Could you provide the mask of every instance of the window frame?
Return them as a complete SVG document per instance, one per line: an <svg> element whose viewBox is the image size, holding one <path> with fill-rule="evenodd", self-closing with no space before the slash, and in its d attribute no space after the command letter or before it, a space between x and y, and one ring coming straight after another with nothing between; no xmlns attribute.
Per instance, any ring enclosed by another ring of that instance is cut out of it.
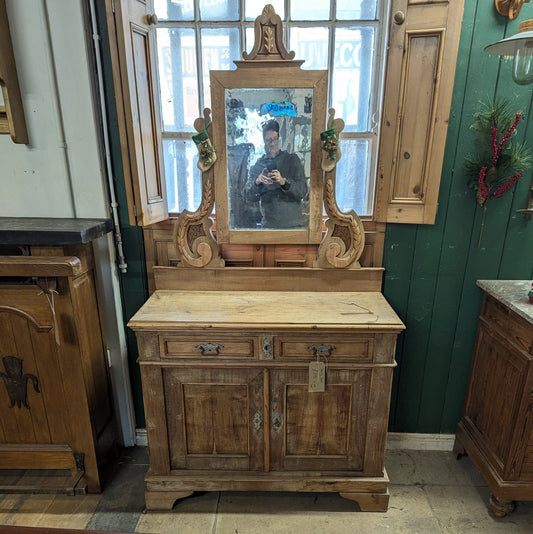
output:
<svg viewBox="0 0 533 534"><path fill-rule="evenodd" d="M327 28L329 36L328 45L328 86L327 91L328 109L332 107L335 46L336 29L347 27L373 27L376 46L372 55L372 64L371 71L377 78L377 84L372 81L369 93L370 108L368 130L361 132L344 130L340 136L341 140L364 140L370 142L369 158L365 180L366 185L363 203L369 213L359 214L363 217L372 220L373 216L376 187L376 181L379 153L379 140L385 79L386 49L388 37L389 17L391 0L377 0L376 19L336 19L336 1L330 2L330 17L328 21L320 20L291 20L289 10L291 0L286 0L283 21L283 43L287 50L291 50L290 45L292 28L319 27ZM234 21L202 21L200 17L199 0L193 0L194 8L194 19L189 21L159 20L156 28L181 28L193 30L196 47L197 97L199 110L205 109L203 67L201 49L201 34L203 29L226 28L237 28L239 32L241 48L249 52L253 44L253 34L250 44L246 40L247 30L254 30L254 20L245 18L245 0L239 0L240 18ZM161 127L161 142L168 140L190 141L194 131L165 131L162 118L163 111L160 105ZM157 78L156 83L159 88L161 81L159 77L160 70L157 64L157 45L154 45L154 61L156 65ZM169 210L169 217L177 217L179 212ZM167 187L166 172L163 169L163 181ZM295 57L304 60L302 67L305 71L305 58ZM337 188L342 180L337 177Z"/></svg>

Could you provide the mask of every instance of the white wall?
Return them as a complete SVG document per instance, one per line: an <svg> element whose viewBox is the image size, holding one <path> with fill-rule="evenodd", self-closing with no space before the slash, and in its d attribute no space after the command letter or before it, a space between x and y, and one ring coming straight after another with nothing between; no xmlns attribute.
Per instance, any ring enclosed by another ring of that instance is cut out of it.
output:
<svg viewBox="0 0 533 534"><path fill-rule="evenodd" d="M89 2L82 0L6 0L14 52L29 138L29 145L14 144L9 135L0 135L0 217L52 217L105 218L110 216L104 161L101 146L97 103L89 58L92 54L91 45L90 17L85 17L83 6ZM112 233L95 242L99 291L104 303L103 312L106 338L111 366L111 375L124 445L134 444L134 421L127 363L127 354Z"/></svg>

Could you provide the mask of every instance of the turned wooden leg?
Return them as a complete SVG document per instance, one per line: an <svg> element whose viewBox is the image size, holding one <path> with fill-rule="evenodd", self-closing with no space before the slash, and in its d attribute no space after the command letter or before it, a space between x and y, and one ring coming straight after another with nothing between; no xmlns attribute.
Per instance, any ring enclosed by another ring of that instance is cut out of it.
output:
<svg viewBox="0 0 533 534"><path fill-rule="evenodd" d="M504 517L513 511L515 507L514 501L506 501L500 500L491 493L489 500L489 504L492 512L494 516L500 518Z"/></svg>
<svg viewBox="0 0 533 534"><path fill-rule="evenodd" d="M387 512L390 494L387 489L386 493L358 493L354 492L344 493L339 493L340 496L346 499L352 500L358 503L362 512L371 512L376 511Z"/></svg>
<svg viewBox="0 0 533 534"><path fill-rule="evenodd" d="M462 444L456 436L455 439L453 448L453 452L455 455L458 460L461 456L462 456L467 454L465 449Z"/></svg>
<svg viewBox="0 0 533 534"><path fill-rule="evenodd" d="M145 506L147 511L164 510L172 510L176 501L187 497L193 494L193 491L171 491L167 492L161 491L162 492L146 491L145 494Z"/></svg>

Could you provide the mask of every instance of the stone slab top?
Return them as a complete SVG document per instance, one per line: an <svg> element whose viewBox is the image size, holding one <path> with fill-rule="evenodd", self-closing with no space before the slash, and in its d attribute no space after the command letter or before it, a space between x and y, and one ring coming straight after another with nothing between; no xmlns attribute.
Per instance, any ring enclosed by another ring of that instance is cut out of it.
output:
<svg viewBox="0 0 533 534"><path fill-rule="evenodd" d="M533 280L478 280L477 285L484 291L508 307L516 313L528 321L533 324L533 303L530 303L528 293L532 286Z"/></svg>
<svg viewBox="0 0 533 534"><path fill-rule="evenodd" d="M106 234L113 229L113 223L111 219L69 218L46 218L0 217L0 244L5 245L62 245L85 244Z"/></svg>

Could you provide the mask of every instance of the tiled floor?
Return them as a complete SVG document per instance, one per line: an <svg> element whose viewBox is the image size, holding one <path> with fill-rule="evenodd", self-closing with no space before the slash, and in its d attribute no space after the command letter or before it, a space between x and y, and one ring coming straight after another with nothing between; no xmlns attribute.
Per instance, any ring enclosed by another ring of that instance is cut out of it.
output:
<svg viewBox="0 0 533 534"><path fill-rule="evenodd" d="M148 466L146 448L124 449L103 494L71 497L43 495L0 495L0 525L15 525L119 531L123 532L197 534L261 534L292 533L296 534L391 533L421 534L444 533L533 533L533 502L518 502L514 512L503 519L494 518L488 511L489 492L482 478L467 456L457 460L451 452L433 451L387 450L386 464L390 481L390 503L388 512L362 513L355 502L343 499L336 494L247 493L227 492L198 493L177 503L172 511L143 513L144 501L143 478Z"/></svg>

